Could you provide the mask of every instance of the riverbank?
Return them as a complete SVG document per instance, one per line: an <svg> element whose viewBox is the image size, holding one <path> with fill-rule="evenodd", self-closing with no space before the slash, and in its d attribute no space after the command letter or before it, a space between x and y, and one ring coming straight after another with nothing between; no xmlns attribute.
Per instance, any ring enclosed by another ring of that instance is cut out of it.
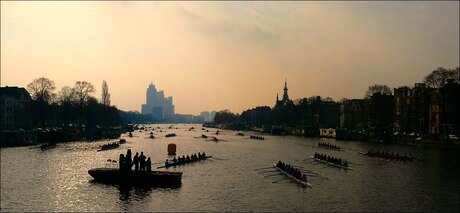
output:
<svg viewBox="0 0 460 213"><path fill-rule="evenodd" d="M412 136L393 136L389 135L384 138L379 138L368 136L370 135L356 133L354 134L346 133L342 131L338 131L335 137L325 137L320 134L320 129L316 130L305 130L298 128L280 127L272 128L272 131L268 131L267 129L259 128L255 128L235 129L233 125L224 125L208 124L203 126L205 127L222 129L236 131L253 131L258 132L262 134L277 136L281 135L284 136L292 136L310 138L330 138L334 140L343 141L357 141L373 143L380 143L400 145L418 147L416 146L437 147L449 147L460 148L460 140L451 140L449 141L438 138L430 137L432 138L424 138Z"/></svg>
<svg viewBox="0 0 460 213"><path fill-rule="evenodd" d="M63 128L59 127L49 128L41 129L43 128L38 128L31 130L15 129L17 130L4 130L0 131L0 147L5 147L28 146L36 145L42 143L57 143L79 141L90 141L104 139L112 139L119 138L121 134L126 133L126 128L122 126L117 126L115 127L98 127L90 129L83 129L83 131L76 127L69 127Z"/></svg>

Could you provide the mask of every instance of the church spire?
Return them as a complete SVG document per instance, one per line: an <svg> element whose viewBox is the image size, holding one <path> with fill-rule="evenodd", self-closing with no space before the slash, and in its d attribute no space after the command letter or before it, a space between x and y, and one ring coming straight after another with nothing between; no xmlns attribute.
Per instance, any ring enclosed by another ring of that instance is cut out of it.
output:
<svg viewBox="0 0 460 213"><path fill-rule="evenodd" d="M285 86L283 90L284 90L283 99L283 101L285 101L289 100L288 94L287 81L285 78Z"/></svg>

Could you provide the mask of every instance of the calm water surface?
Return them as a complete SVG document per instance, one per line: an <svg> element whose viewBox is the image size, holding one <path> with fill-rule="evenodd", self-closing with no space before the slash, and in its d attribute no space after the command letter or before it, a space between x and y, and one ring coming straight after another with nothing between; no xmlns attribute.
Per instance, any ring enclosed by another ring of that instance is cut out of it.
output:
<svg viewBox="0 0 460 213"><path fill-rule="evenodd" d="M354 141L340 141L282 136L265 136L265 141L249 140L247 131L245 137L236 136L236 132L223 130L224 135L216 136L226 141L214 142L199 138L203 133L213 137L214 129L204 133L199 125L186 125L178 124L176 129L167 129L168 125L155 125L168 132L155 132L156 139L148 139L149 132L135 132L133 138L123 136L128 142L117 149L100 152L96 151L100 146L109 141L64 143L44 152L37 147L1 148L1 211L169 211L175 212L186 211L239 211L274 212L318 211L460 211L460 177L458 157L460 151L456 149L417 147L363 143ZM106 159L118 159L119 154L125 153L129 147L134 153L142 151L158 166L167 158L167 147L168 143L176 143L178 155L204 152L214 157L205 161L169 169L173 171L183 171L182 186L174 189L162 188L126 188L94 182L87 172L90 168L109 166ZM310 177L311 188L303 188L269 169L257 169L270 166L274 162L280 160L319 173L321 177ZM382 150L406 152L422 159L418 162L408 163L387 161L360 156L358 153L372 148ZM354 170L347 171L315 162L309 159L316 152L322 152L350 161ZM345 151L332 151L319 148L315 145L321 141L327 141L344 147ZM168 138L163 136L168 133L176 133L178 137ZM188 131L190 127L195 127L196 131Z"/></svg>

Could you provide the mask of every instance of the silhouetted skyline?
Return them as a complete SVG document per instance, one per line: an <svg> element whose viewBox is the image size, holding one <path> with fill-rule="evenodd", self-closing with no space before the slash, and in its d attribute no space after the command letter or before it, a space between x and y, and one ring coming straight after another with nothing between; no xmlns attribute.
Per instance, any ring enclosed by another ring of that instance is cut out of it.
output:
<svg viewBox="0 0 460 213"><path fill-rule="evenodd" d="M368 86L375 84L385 84L393 88L422 82L425 75L440 66L454 68L459 66L459 2L115 2L7 2L1 1L1 86L13 86L26 87L34 78L47 77L56 82L57 90L76 81L85 80L97 85L105 79L110 87L111 103L120 109L141 111L140 107L145 101L145 86L153 79L156 86L175 98L176 112L198 114L202 111L228 109L237 113L252 107L264 105L273 106L274 96L283 85L283 79L288 78L290 100L318 95L339 100L343 98L362 98Z"/></svg>

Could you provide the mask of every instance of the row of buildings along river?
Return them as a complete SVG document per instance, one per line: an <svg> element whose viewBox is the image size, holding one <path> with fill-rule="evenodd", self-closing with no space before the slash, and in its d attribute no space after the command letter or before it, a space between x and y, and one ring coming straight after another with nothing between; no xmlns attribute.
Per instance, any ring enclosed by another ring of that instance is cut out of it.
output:
<svg viewBox="0 0 460 213"><path fill-rule="evenodd" d="M423 83L416 83L413 87L405 86L393 89L392 94L378 92L366 98L360 99L344 99L338 102L318 96L291 101L288 94L287 82L285 82L283 94L281 98L277 95L274 107L262 106L247 110L231 122L226 120L220 121L221 116L217 114L216 125L226 126L230 128L241 129L257 129L274 134L286 134L306 136L317 136L332 137L340 139L386 141L391 141L407 143L412 143L416 141L457 140L460 133L460 84L452 79L449 79L446 84L439 88L428 87Z"/></svg>

